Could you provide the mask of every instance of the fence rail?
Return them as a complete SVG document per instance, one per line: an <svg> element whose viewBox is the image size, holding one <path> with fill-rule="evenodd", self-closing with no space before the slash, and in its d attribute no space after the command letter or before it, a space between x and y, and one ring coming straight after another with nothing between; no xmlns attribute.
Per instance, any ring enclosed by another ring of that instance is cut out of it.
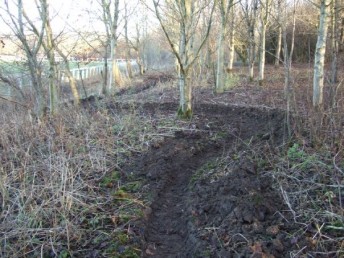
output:
<svg viewBox="0 0 344 258"><path fill-rule="evenodd" d="M84 67L80 67L71 69L72 76L78 81L82 79L84 80L87 79L101 76L104 72L105 67L103 63L98 62L97 65L92 65ZM8 77L12 81L21 89L32 89L32 85L29 74L28 72L23 70L22 72L18 72L8 75ZM6 97L10 97L16 94L15 93L12 88L8 85L0 82L0 96ZM116 63L119 69L121 76L128 77L127 61L123 59L118 59ZM135 75L139 73L139 66L136 60L133 59L129 61L131 65L133 74ZM59 70L59 78L62 83L68 83L68 79L66 73L66 71L62 69L63 70ZM108 61L108 71L110 72L112 69L112 63ZM47 80L46 72L43 72L43 79Z"/></svg>
<svg viewBox="0 0 344 258"><path fill-rule="evenodd" d="M73 77L77 80L86 79L103 74L105 68L104 65L96 65L98 66L94 66L75 68L70 70L72 74ZM122 75L127 76L128 76L127 66L127 62L125 60L117 61L117 65ZM139 67L136 61L137 60L130 60L130 62L134 74L138 74L139 70ZM60 73L60 77L62 82L67 82L68 80L65 70L61 70ZM110 71L112 68L112 63L108 63L108 70Z"/></svg>

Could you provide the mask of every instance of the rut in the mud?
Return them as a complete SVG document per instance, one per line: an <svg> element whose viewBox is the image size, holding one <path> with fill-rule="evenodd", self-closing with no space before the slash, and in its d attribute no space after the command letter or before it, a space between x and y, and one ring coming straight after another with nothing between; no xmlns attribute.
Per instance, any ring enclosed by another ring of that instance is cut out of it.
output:
<svg viewBox="0 0 344 258"><path fill-rule="evenodd" d="M222 151L224 146L221 146L217 143L212 142L206 143L199 138L203 137L201 134L192 135L179 133L177 139L179 140L167 141L165 145L158 150L155 156L150 159L145 159L143 166L146 167L146 171L151 180L158 180L159 184L159 189L154 201L151 206L152 212L149 218L145 232L145 237L146 245L144 257L181 257L185 252L187 247L186 243L188 240L188 218L185 213L187 212L186 201L190 178L193 174L206 160L212 156L217 155Z"/></svg>
<svg viewBox="0 0 344 258"><path fill-rule="evenodd" d="M147 153L138 159L134 165L148 181L150 191L153 193L149 216L145 224L145 240L142 257L191 257L204 248L199 245L204 245L194 231L192 214L190 214L190 181L197 171L210 160L226 155L235 142L257 137L265 141L274 141L276 133L281 136L283 115L275 112L270 113L254 109L250 110L238 107L229 107L207 106L198 107L198 117L193 120L195 130L176 132L175 137L167 139L160 146L155 146ZM159 112L154 105L145 105L143 109L151 113ZM172 108L168 104L167 109ZM161 105L160 110L165 109Z"/></svg>

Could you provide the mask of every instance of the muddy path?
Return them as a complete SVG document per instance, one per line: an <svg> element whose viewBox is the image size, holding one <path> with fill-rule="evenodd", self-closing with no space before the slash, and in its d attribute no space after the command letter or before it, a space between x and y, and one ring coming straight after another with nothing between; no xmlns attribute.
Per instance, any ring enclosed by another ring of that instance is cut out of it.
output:
<svg viewBox="0 0 344 258"><path fill-rule="evenodd" d="M207 143L200 141L202 134L186 134L179 132L174 140L166 142L166 145L159 150L155 155L144 159L143 164L144 169L151 181L152 180L157 181L157 192L151 207L151 213L147 222L145 233L145 252L144 257L179 257L186 252L186 244L189 236L188 227L187 207L185 199L191 177L196 170L209 158L218 154L225 147L213 142Z"/></svg>
<svg viewBox="0 0 344 258"><path fill-rule="evenodd" d="M144 238L142 246L142 257L228 257L232 256L228 253L223 256L224 248L214 248L207 256L209 241L204 239L204 235L198 226L202 223L205 228L215 227L214 221L222 221L230 214L234 212L242 214L243 219L238 223L253 223L256 216L262 216L268 220L275 211L267 208L270 204L260 207L247 206L238 201L234 202L225 195L217 196L218 184L221 180L212 185L206 178L207 184L200 184L203 171L211 171L215 166L220 166L221 160L228 158L232 160L231 155L237 153L242 146L259 142L268 145L275 145L283 141L284 122L284 113L277 110L271 110L256 108L246 108L235 106L203 105L196 106L194 118L190 122L189 128L175 132L174 137L168 137L162 142L151 147L148 152L136 158L126 171L136 171L137 175L146 181L145 187L150 196L150 204L144 224ZM251 188L258 185L252 162L244 161L239 166L243 171L235 170L244 176L239 181L235 180L239 175L232 174L229 178L221 178L229 183L233 182L243 188ZM138 108L143 114L156 115L160 113L175 113L176 104L172 103L159 104L155 103L146 103ZM232 194L241 194L244 199L245 194L237 190ZM118 105L111 104L112 109L120 108ZM272 190L268 188L268 197ZM216 206L223 207L218 210ZM262 184L267 181L262 179ZM122 103L121 108L125 108ZM266 184L262 187L267 188Z"/></svg>

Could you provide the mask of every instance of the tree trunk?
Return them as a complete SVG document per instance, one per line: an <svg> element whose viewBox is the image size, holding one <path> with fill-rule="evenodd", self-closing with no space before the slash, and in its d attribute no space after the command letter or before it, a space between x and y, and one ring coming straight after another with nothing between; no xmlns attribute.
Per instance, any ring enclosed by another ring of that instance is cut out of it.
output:
<svg viewBox="0 0 344 258"><path fill-rule="evenodd" d="M230 75L232 74L234 60L235 54L235 13L234 9L235 11L234 5L231 10L230 26L229 45L229 53L227 70Z"/></svg>
<svg viewBox="0 0 344 258"><path fill-rule="evenodd" d="M182 118L191 118L192 116L192 95L191 76L187 73L181 72L179 75L179 80L180 100L178 112L178 116Z"/></svg>
<svg viewBox="0 0 344 258"><path fill-rule="evenodd" d="M255 30L254 25L250 25L253 27L250 27L249 32L249 38L248 57L248 61L249 77L250 81L253 81L254 79L254 67L256 51L255 37L254 28Z"/></svg>
<svg viewBox="0 0 344 258"><path fill-rule="evenodd" d="M108 39L108 44L110 41L110 46L111 54L110 58L112 63L112 67L109 78L108 84L105 90L105 94L110 96L114 94L114 90L116 86L116 79L117 69L116 58L117 36L118 23L119 13L119 0L109 1L101 0L101 6L103 10L103 18L105 26ZM114 5L112 10L110 4L113 3Z"/></svg>
<svg viewBox="0 0 344 258"><path fill-rule="evenodd" d="M111 62L112 64L110 76L108 86L106 90L106 95L110 96L113 94L116 83L116 67L117 69L116 56L115 41L116 39L111 38L111 42L110 46L111 50Z"/></svg>
<svg viewBox="0 0 344 258"><path fill-rule="evenodd" d="M34 112L38 118L41 118L44 114L46 105L44 95L44 91L42 83L41 72L41 68L39 67L35 56L31 56L31 53L26 52L26 55L28 59L29 64L29 68L31 79L32 84L34 89L36 93L35 100L36 104L35 102Z"/></svg>
<svg viewBox="0 0 344 258"><path fill-rule="evenodd" d="M326 43L328 27L328 22L329 10L330 0L321 0L320 7L320 18L317 43L315 54L314 68L313 91L313 106L318 107L322 106L323 102L323 98L324 76L324 65L325 61Z"/></svg>
<svg viewBox="0 0 344 258"><path fill-rule="evenodd" d="M254 51L255 53L254 46L251 45L249 51L249 62L248 66L249 70L249 80L252 81L254 80L254 64L255 60L253 56L254 56Z"/></svg>
<svg viewBox="0 0 344 258"><path fill-rule="evenodd" d="M109 47L105 46L104 63L104 71L102 75L103 77L102 94L106 95L108 82L108 73L109 75L108 71L109 67L108 69L108 48Z"/></svg>
<svg viewBox="0 0 344 258"><path fill-rule="evenodd" d="M217 66L216 87L216 93L223 93L224 91L225 85L225 81L224 62L224 49L226 30L226 25L223 20L219 36L218 43L218 47Z"/></svg>
<svg viewBox="0 0 344 258"><path fill-rule="evenodd" d="M74 99L74 103L75 105L79 105L80 103L80 97L78 92L77 85L76 81L71 71L68 59L66 55L57 47L56 46L56 50L62 58L64 62L66 75L69 81L69 83L72 93ZM87 97L86 95L85 97Z"/></svg>
<svg viewBox="0 0 344 258"><path fill-rule="evenodd" d="M335 85L334 84L338 82L338 47L339 31L338 27L339 13L339 5L338 0L333 0L332 3L331 14L332 18L331 22L332 27L331 48L332 52L331 59L332 59L331 66L331 81L333 87Z"/></svg>
<svg viewBox="0 0 344 258"><path fill-rule="evenodd" d="M259 60L259 69L258 82L260 86L262 86L265 78L264 79L265 71L265 64L266 44L266 31L269 20L270 8L271 4L271 0L265 0L264 4L260 4L262 9L260 13L260 20L261 24L260 39Z"/></svg>
<svg viewBox="0 0 344 258"><path fill-rule="evenodd" d="M292 29L291 42L291 46L290 51L288 50L287 33L287 27L286 23L283 23L283 46L284 50L283 52L285 76L285 80L284 91L287 104L286 111L286 119L288 134L289 137L291 137L291 120L290 118L292 105L293 87L291 80L291 71L292 67L291 67L294 48L295 37L296 17L296 1L294 0L293 3ZM285 10L286 12L287 8L285 5ZM284 18L287 19L287 17Z"/></svg>
<svg viewBox="0 0 344 258"><path fill-rule="evenodd" d="M266 42L265 37L266 39L266 24L263 24L262 26L260 38L260 42L259 59L259 72L258 81L260 86L262 86L263 85L265 69L265 55L266 49L265 51Z"/></svg>
<svg viewBox="0 0 344 258"><path fill-rule="evenodd" d="M49 12L49 8L47 2L43 1L46 5L46 17L45 27L47 40L46 45L46 50L49 62L49 87L50 107L50 111L51 115L56 113L58 108L57 83L57 73L58 75L55 59L54 51L55 51L53 39L53 35L52 30L50 24Z"/></svg>
<svg viewBox="0 0 344 258"><path fill-rule="evenodd" d="M128 77L129 79L133 78L133 74L132 69L131 60L129 59L128 58L126 62L126 66Z"/></svg>
<svg viewBox="0 0 344 258"><path fill-rule="evenodd" d="M278 27L277 44L275 54L275 61L274 63L275 67L279 67L280 61L281 50L282 42L282 27L280 26Z"/></svg>

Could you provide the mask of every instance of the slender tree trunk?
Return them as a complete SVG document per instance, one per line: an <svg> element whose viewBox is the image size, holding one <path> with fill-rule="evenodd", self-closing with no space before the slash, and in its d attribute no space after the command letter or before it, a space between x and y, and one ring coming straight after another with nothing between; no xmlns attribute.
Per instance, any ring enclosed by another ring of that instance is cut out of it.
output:
<svg viewBox="0 0 344 258"><path fill-rule="evenodd" d="M260 36L260 40L259 59L259 74L258 81L260 86L262 86L263 85L265 69L265 57L266 49L265 51L266 45L266 24L263 24L262 27Z"/></svg>
<svg viewBox="0 0 344 258"><path fill-rule="evenodd" d="M271 5L271 0L265 0L263 5L261 2L262 8L260 15L261 28L260 35L260 39L259 60L259 71L258 82L260 86L262 86L265 78L264 76L265 74L265 64L266 44L266 31L269 20L270 9Z"/></svg>
<svg viewBox="0 0 344 258"><path fill-rule="evenodd" d="M332 15L331 24L332 29L331 46L332 53L331 58L332 59L331 66L331 82L333 85L338 82L338 48L339 30L338 26L339 14L339 5L338 0L332 0L331 17Z"/></svg>
<svg viewBox="0 0 344 258"><path fill-rule="evenodd" d="M288 136L291 137L291 119L290 119L292 104L293 86L291 80L292 59L294 48L295 37L296 17L296 4L295 0L293 2L292 30L291 41L291 45L290 52L288 48L287 35L287 27L286 22L282 25L283 27L283 49L284 47L283 56L284 61L285 79L284 92L287 104L286 111L286 120L288 132ZM287 18L287 8L285 5L285 21Z"/></svg>
<svg viewBox="0 0 344 258"><path fill-rule="evenodd" d="M251 24L251 26L249 29L249 38L248 57L248 68L250 82L254 80L254 68L256 53L255 35L254 30L255 30L254 25L255 24Z"/></svg>
<svg viewBox="0 0 344 258"><path fill-rule="evenodd" d="M108 38L108 42L110 42L111 55L110 57L112 64L112 66L109 78L108 84L105 91L106 95L114 95L114 90L116 86L116 79L117 81L116 75L118 72L118 68L116 62L116 58L117 36L118 23L119 13L119 0L115 0L111 1L101 0L101 6L103 10L103 18L106 30L106 33ZM110 7L111 3L113 3L113 11Z"/></svg>
<svg viewBox="0 0 344 258"><path fill-rule="evenodd" d="M33 85L34 90L36 94L35 95L35 102L34 113L38 116L36 117L41 118L44 114L45 109L46 105L44 94L44 91L42 83L41 73L41 69L38 64L35 56L31 56L31 53L26 52L27 58L28 56L29 69L31 78L31 82Z"/></svg>
<svg viewBox="0 0 344 258"><path fill-rule="evenodd" d="M131 61L131 54L129 41L128 30L128 7L126 2L125 4L125 21L124 28L125 32L126 50L126 59L127 75L129 79L133 78L132 68Z"/></svg>
<svg viewBox="0 0 344 258"><path fill-rule="evenodd" d="M282 43L282 27L280 26L278 27L277 44L275 54L275 61L274 63L275 67L279 67L280 63L280 59Z"/></svg>
<svg viewBox="0 0 344 258"><path fill-rule="evenodd" d="M57 47L56 46L56 50L62 58L64 62L65 66L65 72L67 77L69 81L69 83L74 100L74 104L77 105L81 104L80 103L80 97L78 92L77 85L76 81L71 71L69 62L67 56ZM86 95L85 97L87 97Z"/></svg>
<svg viewBox="0 0 344 258"><path fill-rule="evenodd" d="M218 45L217 67L216 86L216 93L224 93L225 83L226 77L225 79L224 64L224 49L226 30L226 25L223 20L222 23L221 29L219 34Z"/></svg>
<svg viewBox="0 0 344 258"><path fill-rule="evenodd" d="M108 49L106 44L105 50L106 48L105 52L104 63L103 82L102 89L102 94L106 95L107 93L108 77L108 73L109 75L108 70L109 68L108 63Z"/></svg>
<svg viewBox="0 0 344 258"><path fill-rule="evenodd" d="M142 75L146 72L145 71L144 63L140 57L140 53L138 50L137 55L137 59L136 61L139 67L139 74Z"/></svg>
<svg viewBox="0 0 344 258"><path fill-rule="evenodd" d="M251 42L248 51L248 63L249 77L250 81L253 81L254 79L254 71L255 55L255 44Z"/></svg>
<svg viewBox="0 0 344 258"><path fill-rule="evenodd" d="M330 0L321 0L320 7L320 18L317 43L315 54L314 68L313 91L313 106L318 107L322 106L323 102L324 75L325 51L326 53L326 43L328 28L328 23Z"/></svg>
<svg viewBox="0 0 344 258"><path fill-rule="evenodd" d="M53 35L52 30L50 24L49 11L49 7L47 1L42 1L44 2L42 3L46 5L46 20L45 27L47 40L46 45L46 50L49 62L49 86L50 108L50 114L54 114L59 111L57 110L58 106L57 85L57 75L58 73L55 60L55 56L54 51L55 51L53 39Z"/></svg>
<svg viewBox="0 0 344 258"><path fill-rule="evenodd" d="M232 75L234 59L235 55L235 15L235 9L234 5L231 9L230 25L229 44L229 53L227 70L230 76Z"/></svg>
<svg viewBox="0 0 344 258"><path fill-rule="evenodd" d="M116 39L111 38L110 48L111 50L111 58L110 56L112 66L111 69L108 86L106 90L106 95L112 95L116 86L116 70L117 66L116 57L116 48L115 50L116 45L115 43Z"/></svg>

